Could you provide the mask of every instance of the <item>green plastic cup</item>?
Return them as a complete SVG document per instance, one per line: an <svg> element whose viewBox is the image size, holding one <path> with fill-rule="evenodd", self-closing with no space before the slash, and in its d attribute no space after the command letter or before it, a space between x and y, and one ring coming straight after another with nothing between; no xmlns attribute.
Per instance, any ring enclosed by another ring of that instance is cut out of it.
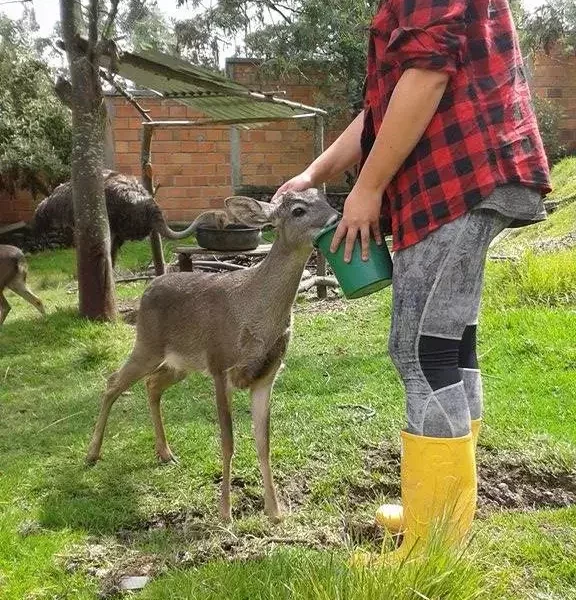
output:
<svg viewBox="0 0 576 600"><path fill-rule="evenodd" d="M330 252L330 246L338 223L322 230L315 238L314 244L326 258L332 269L347 299L357 299L371 294L392 284L393 265L391 256L385 241L380 247L371 237L369 249L369 260L363 261L361 257L361 243L357 239L354 245L351 261L347 264L344 260L344 241L335 253Z"/></svg>

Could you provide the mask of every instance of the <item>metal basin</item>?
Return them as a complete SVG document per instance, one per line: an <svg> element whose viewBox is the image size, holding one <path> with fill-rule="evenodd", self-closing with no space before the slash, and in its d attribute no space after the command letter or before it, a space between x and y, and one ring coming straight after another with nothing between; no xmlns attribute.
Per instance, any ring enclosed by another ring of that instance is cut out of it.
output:
<svg viewBox="0 0 576 600"><path fill-rule="evenodd" d="M203 248L216 251L246 251L256 249L260 243L261 239L261 230L257 228L252 228L236 224L232 224L223 229L219 229L199 226L196 232L197 243Z"/></svg>

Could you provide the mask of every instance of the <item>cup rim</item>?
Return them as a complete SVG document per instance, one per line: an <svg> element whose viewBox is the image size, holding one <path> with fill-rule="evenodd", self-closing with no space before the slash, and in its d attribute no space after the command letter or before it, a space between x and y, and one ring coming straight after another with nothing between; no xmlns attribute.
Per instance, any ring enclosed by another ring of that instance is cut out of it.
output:
<svg viewBox="0 0 576 600"><path fill-rule="evenodd" d="M322 228L319 232L319 233L314 236L314 244L316 245L320 238L331 231L335 230L338 226L340 222L340 220L337 221L327 227Z"/></svg>

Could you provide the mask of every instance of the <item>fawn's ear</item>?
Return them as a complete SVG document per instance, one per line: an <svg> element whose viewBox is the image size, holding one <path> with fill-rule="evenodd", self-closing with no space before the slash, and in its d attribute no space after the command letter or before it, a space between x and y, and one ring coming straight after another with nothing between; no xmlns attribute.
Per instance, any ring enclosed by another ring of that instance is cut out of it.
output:
<svg viewBox="0 0 576 600"><path fill-rule="evenodd" d="M268 203L260 202L252 198L241 196L235 196L226 199L225 202L226 209L231 216L238 222L248 226L261 227L268 225L274 226L276 223L274 207Z"/></svg>

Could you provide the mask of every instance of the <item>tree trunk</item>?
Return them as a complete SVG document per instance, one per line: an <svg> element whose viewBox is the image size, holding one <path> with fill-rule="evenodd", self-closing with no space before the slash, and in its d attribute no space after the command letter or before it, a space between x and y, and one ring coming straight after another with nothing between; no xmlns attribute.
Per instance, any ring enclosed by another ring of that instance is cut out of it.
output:
<svg viewBox="0 0 576 600"><path fill-rule="evenodd" d="M111 262L111 244L102 173L104 165L105 108L98 70L97 58L94 54L94 38L86 53L77 44L80 28L77 0L61 0L62 25L70 69L72 89L72 119L73 123L72 176L79 297L79 311L81 315L94 320L112 320L117 316L116 309L113 270ZM99 4L93 0L96 11Z"/></svg>

